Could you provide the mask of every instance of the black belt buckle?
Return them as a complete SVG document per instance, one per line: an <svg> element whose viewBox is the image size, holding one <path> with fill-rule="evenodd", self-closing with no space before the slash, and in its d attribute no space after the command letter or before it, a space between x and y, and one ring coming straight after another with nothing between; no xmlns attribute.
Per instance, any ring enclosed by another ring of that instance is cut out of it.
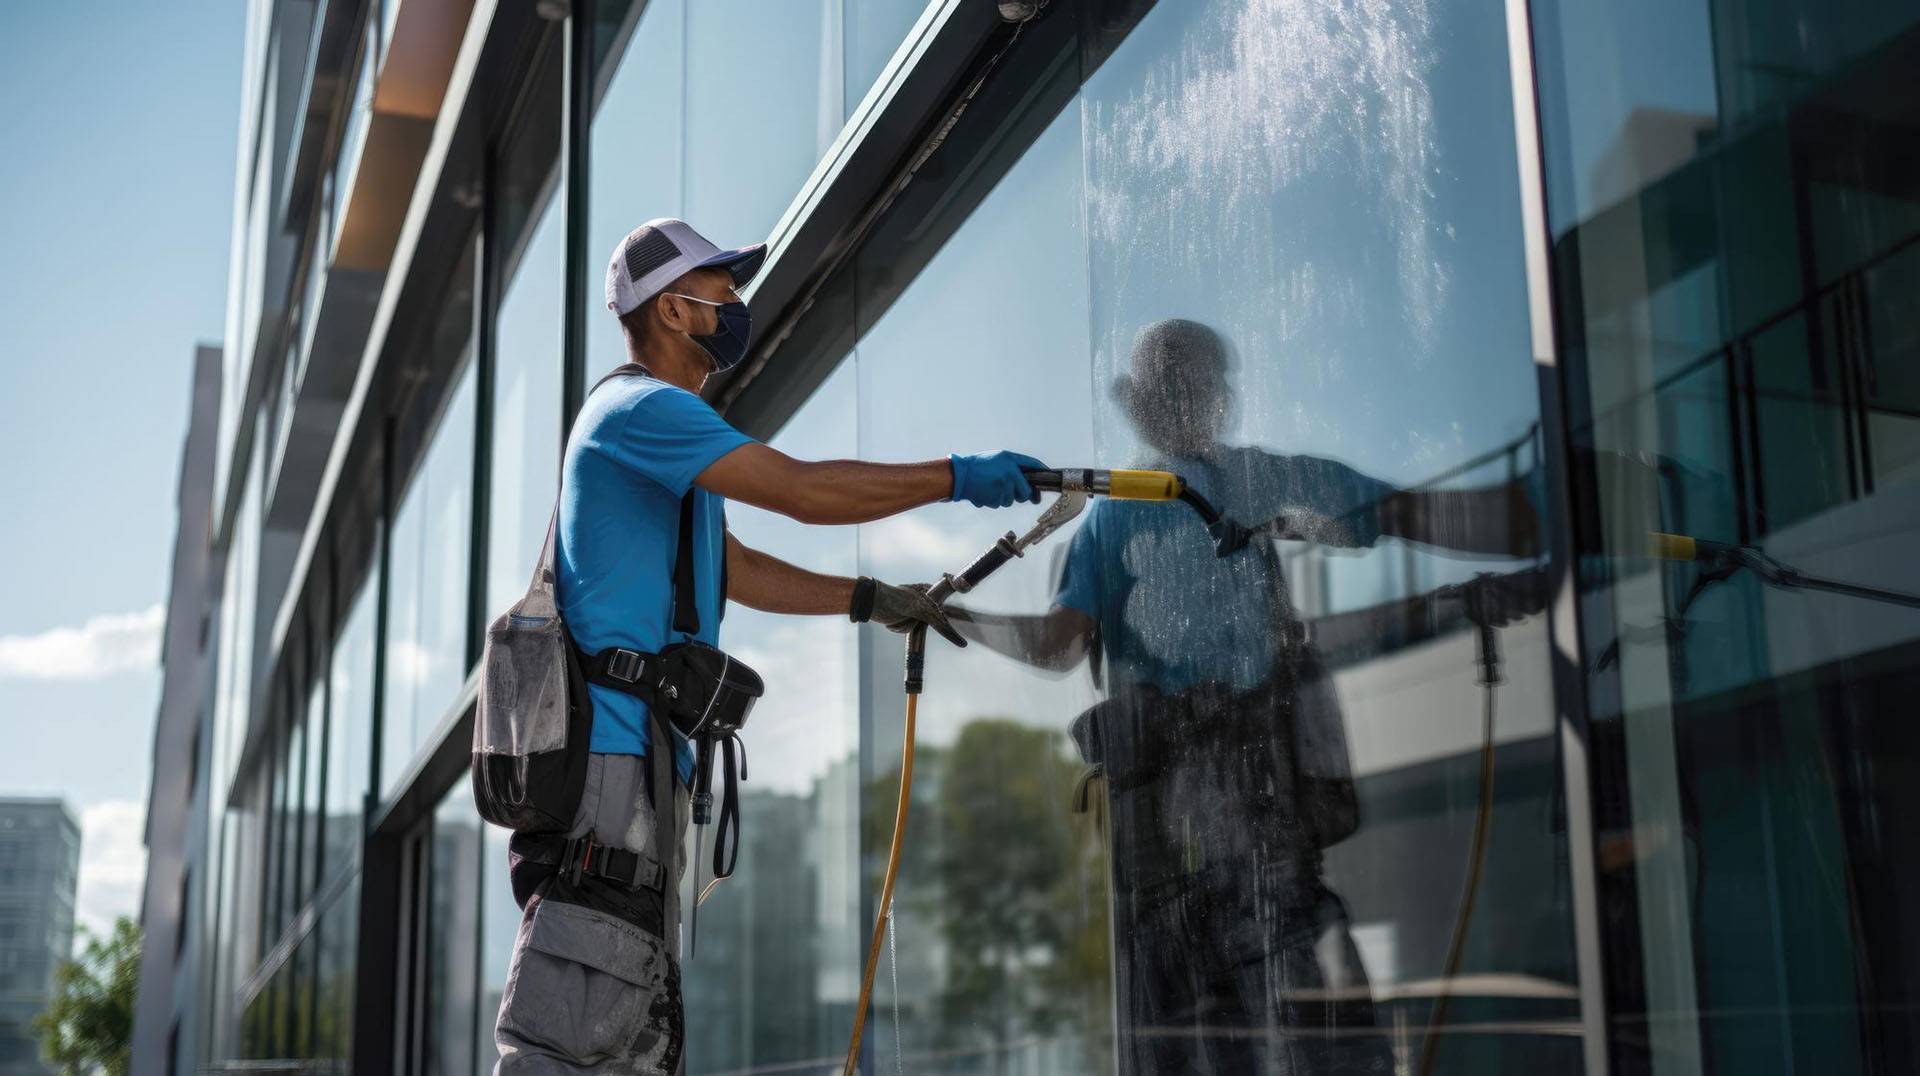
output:
<svg viewBox="0 0 1920 1076"><path fill-rule="evenodd" d="M640 652L617 647L611 651L606 663L606 672L608 676L630 684L637 682L643 671L643 661Z"/></svg>

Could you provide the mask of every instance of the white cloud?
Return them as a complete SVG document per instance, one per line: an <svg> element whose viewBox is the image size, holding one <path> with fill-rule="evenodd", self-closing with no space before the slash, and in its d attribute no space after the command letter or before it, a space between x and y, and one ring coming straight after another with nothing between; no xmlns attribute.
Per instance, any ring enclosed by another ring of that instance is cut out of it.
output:
<svg viewBox="0 0 1920 1076"><path fill-rule="evenodd" d="M434 654L413 640L397 640L388 648L388 674L399 682L415 687L428 682L436 663Z"/></svg>
<svg viewBox="0 0 1920 1076"><path fill-rule="evenodd" d="M78 627L58 627L36 634L0 636L0 679L76 681L103 679L126 671L152 668L158 661L165 615L158 602L143 611L95 616Z"/></svg>
<svg viewBox="0 0 1920 1076"><path fill-rule="evenodd" d="M957 573L990 545L997 533L982 539L966 532L942 528L922 516L898 515L863 527L861 537L863 558L883 576L920 579L930 582L944 571Z"/></svg>
<svg viewBox="0 0 1920 1076"><path fill-rule="evenodd" d="M75 915L79 924L98 934L109 930L117 916L138 917L146 867L146 850L143 843L144 805L136 800L110 800L86 806L81 810L82 846Z"/></svg>

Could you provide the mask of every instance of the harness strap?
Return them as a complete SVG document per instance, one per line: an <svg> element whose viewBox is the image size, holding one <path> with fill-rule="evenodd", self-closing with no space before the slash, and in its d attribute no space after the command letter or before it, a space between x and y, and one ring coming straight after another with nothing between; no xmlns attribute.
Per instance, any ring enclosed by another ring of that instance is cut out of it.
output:
<svg viewBox="0 0 1920 1076"><path fill-rule="evenodd" d="M690 488L682 500L679 521L678 544L673 579L674 614L672 627L675 632L691 637L699 631L700 625L694 579L694 554L693 539L695 490Z"/></svg>
<svg viewBox="0 0 1920 1076"><path fill-rule="evenodd" d="M515 854L528 861L555 866L575 884L586 875L629 889L660 889L664 873L662 865L657 860L620 848L597 843L590 834L582 837L568 838L555 835L535 840L524 840L516 844Z"/></svg>
<svg viewBox="0 0 1920 1076"><path fill-rule="evenodd" d="M713 878L718 879L730 877L736 865L740 846L740 803L738 795L738 782L746 779L746 754L743 743L736 733L715 740L722 761L723 779L713 855ZM738 757L736 774L736 751Z"/></svg>
<svg viewBox="0 0 1920 1076"><path fill-rule="evenodd" d="M610 647L591 654L578 652L586 682L638 697L652 710L658 709L657 702L664 693L669 704L677 698L677 687L663 683L664 674L657 654L618 647Z"/></svg>

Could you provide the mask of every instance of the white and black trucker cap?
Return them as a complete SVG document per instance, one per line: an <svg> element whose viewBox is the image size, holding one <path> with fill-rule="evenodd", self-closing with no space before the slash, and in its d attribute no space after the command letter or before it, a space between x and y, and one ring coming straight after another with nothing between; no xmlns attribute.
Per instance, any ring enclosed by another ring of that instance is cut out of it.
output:
<svg viewBox="0 0 1920 1076"><path fill-rule="evenodd" d="M725 268L731 275L736 289L750 282L764 261L767 249L765 243L731 250L720 249L681 220L661 217L647 222L630 232L614 250L607 269L606 290L607 304L616 316L623 316L659 293L688 271L700 268Z"/></svg>

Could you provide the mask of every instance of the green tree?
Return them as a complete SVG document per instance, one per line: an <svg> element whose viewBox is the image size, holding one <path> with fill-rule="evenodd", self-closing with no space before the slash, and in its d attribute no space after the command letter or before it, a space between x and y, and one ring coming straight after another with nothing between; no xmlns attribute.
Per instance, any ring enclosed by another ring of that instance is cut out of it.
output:
<svg viewBox="0 0 1920 1076"><path fill-rule="evenodd" d="M938 822L943 836L936 866L945 898L943 918L950 963L942 999L943 1017L949 1028L986 1030L994 1042L996 1070L1009 1043L1023 1034L1053 1035L1103 1012L1107 983L1105 902L1088 899L1104 892L1105 860L1076 838L1067 810L1079 766L1061 753L1060 734L1002 718L969 721L948 751L939 788Z"/></svg>
<svg viewBox="0 0 1920 1076"><path fill-rule="evenodd" d="M91 936L82 928L88 942L78 959L63 962L55 971L53 989L45 1010L33 1021L45 1056L63 1076L81 1076L98 1071L113 1076L126 1076L130 1062L130 1042L140 958L141 930L130 918L120 917L107 937Z"/></svg>

